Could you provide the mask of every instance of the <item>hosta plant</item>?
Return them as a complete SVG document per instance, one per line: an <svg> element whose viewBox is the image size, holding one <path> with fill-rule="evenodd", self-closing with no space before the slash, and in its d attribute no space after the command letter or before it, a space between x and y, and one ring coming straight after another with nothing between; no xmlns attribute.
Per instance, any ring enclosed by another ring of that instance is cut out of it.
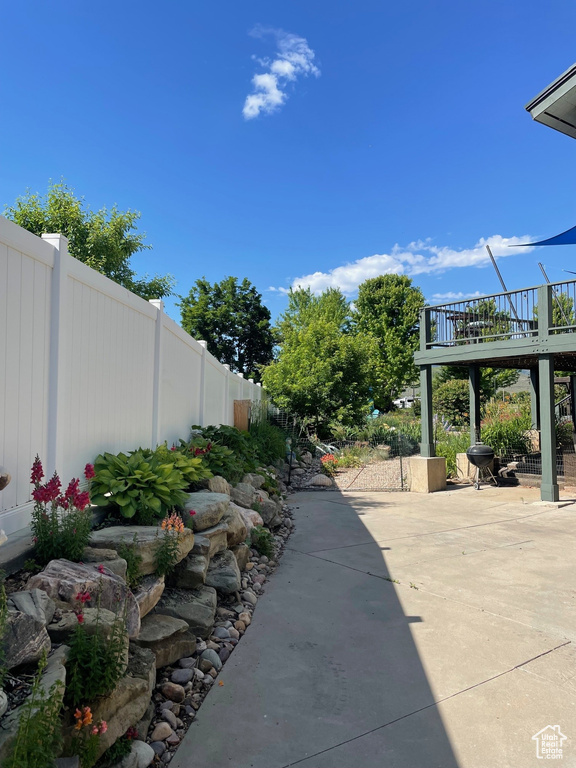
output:
<svg viewBox="0 0 576 768"><path fill-rule="evenodd" d="M171 507L183 505L190 482L171 460L163 460L163 455L150 452L148 456L140 449L129 454L120 453L116 455L105 453L97 457L94 463L95 476L91 485L91 495L93 503L102 506L111 505L122 517L141 524L151 524L156 520L162 518Z"/></svg>

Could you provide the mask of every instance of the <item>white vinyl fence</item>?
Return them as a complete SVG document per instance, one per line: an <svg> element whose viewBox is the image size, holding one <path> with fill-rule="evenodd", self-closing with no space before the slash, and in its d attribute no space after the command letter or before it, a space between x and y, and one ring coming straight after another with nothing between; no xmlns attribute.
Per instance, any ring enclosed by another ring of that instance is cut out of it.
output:
<svg viewBox="0 0 576 768"><path fill-rule="evenodd" d="M163 313L161 300L147 302L67 254L67 238L54 234L39 238L0 216L0 463L12 476L12 481L0 494L0 525L8 534L26 526L31 516L29 469L38 452L49 475L57 469L63 483L82 475L84 465L103 451L116 452L187 438L191 424L233 424L233 403L235 399L261 400L262 388L219 363L206 349L205 342L195 340Z"/></svg>

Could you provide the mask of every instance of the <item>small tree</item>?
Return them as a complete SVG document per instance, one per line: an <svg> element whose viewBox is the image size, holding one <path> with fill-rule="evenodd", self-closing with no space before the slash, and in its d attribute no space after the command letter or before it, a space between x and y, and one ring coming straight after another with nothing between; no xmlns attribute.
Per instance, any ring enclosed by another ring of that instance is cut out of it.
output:
<svg viewBox="0 0 576 768"><path fill-rule="evenodd" d="M144 243L145 234L136 232L136 224L141 214L136 211L119 211L115 205L111 210L103 208L95 212L85 206L83 198L77 198L72 189L63 183L49 185L46 197L30 192L18 198L13 206L7 206L3 214L17 224L38 236L47 233L61 233L69 239L69 252L75 258L145 299L162 298L171 294L174 283L173 276L138 277L130 264L131 257L138 252L152 247Z"/></svg>
<svg viewBox="0 0 576 768"><path fill-rule="evenodd" d="M226 277L221 282L212 284L204 278L198 279L186 297L182 297L180 302L182 327L194 337L206 341L208 350L223 363L229 364L232 371L245 373L259 380L261 367L267 365L273 358L274 337L270 323L270 312L262 302L262 297L248 279L244 278L240 284L236 277Z"/></svg>

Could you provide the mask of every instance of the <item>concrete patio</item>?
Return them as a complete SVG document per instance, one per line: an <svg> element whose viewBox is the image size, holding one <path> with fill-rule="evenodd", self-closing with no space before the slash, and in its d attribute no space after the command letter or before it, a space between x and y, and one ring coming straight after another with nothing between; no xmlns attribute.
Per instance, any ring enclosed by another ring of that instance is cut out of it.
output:
<svg viewBox="0 0 576 768"><path fill-rule="evenodd" d="M544 505L536 489L458 488L437 494L307 492L291 497L297 527L280 565L259 602L250 629L218 677L224 685L213 688L171 763L171 768L371 768L529 768L540 765L533 736L547 726L559 725L566 738L558 765L576 767L576 601L574 583L576 552L575 505Z"/></svg>

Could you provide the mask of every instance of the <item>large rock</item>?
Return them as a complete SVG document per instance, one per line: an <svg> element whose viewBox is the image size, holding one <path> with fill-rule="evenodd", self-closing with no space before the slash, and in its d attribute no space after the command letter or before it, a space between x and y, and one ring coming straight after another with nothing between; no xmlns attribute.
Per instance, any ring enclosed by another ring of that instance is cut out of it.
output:
<svg viewBox="0 0 576 768"><path fill-rule="evenodd" d="M194 546L191 554L201 554L209 557L210 550L211 544L210 539L202 534L195 534Z"/></svg>
<svg viewBox="0 0 576 768"><path fill-rule="evenodd" d="M150 702L156 680L156 669L154 653L148 649L135 646L131 646L129 664L125 675L119 682L110 696L98 700L92 704L93 722L104 720L108 723L107 732L99 736L98 751L98 757L122 736L128 728L136 725L144 715Z"/></svg>
<svg viewBox="0 0 576 768"><path fill-rule="evenodd" d="M165 577L153 574L146 576L134 590L134 595L138 605L141 619L149 613L156 605L160 599L165 589Z"/></svg>
<svg viewBox="0 0 576 768"><path fill-rule="evenodd" d="M208 489L213 493L218 493L225 494L230 496L230 486L228 482L223 477L219 476L214 476L208 480Z"/></svg>
<svg viewBox="0 0 576 768"><path fill-rule="evenodd" d="M241 543L230 550L234 555L240 571L243 571L246 567L247 564L250 559L251 553L250 549L245 543Z"/></svg>
<svg viewBox="0 0 576 768"><path fill-rule="evenodd" d="M179 564L176 568L170 579L170 583L179 588L193 589L205 583L209 563L209 559L207 555L192 553Z"/></svg>
<svg viewBox="0 0 576 768"><path fill-rule="evenodd" d="M228 525L223 521L210 528L203 530L202 534L209 542L208 558L211 558L215 555L225 550L228 546Z"/></svg>
<svg viewBox="0 0 576 768"><path fill-rule="evenodd" d="M165 594L157 607L158 612L181 619L189 625L191 632L202 638L209 637L214 626L217 603L217 594L215 589L207 586L203 586L185 593L185 598L179 593Z"/></svg>
<svg viewBox="0 0 576 768"><path fill-rule="evenodd" d="M282 524L281 506L282 505L272 500L266 500L260 506L260 514L264 522L264 524L271 528L277 527Z"/></svg>
<svg viewBox="0 0 576 768"><path fill-rule="evenodd" d="M147 575L155 572L157 567L156 560L156 550L164 533L159 526L115 526L93 532L90 541L93 548L117 549L121 544L130 545L134 544L137 552L142 559L139 566L140 575ZM178 551L177 558L178 562L185 558L193 548L194 538L192 531L186 528L183 532L178 534Z"/></svg>
<svg viewBox="0 0 576 768"><path fill-rule="evenodd" d="M109 570L118 575L124 580L126 580L127 568L127 564L126 560L118 556L118 553L114 549L99 548L87 546L85 547L81 558L84 563L91 563L102 564Z"/></svg>
<svg viewBox="0 0 576 768"><path fill-rule="evenodd" d="M231 594L239 590L241 585L241 578L239 569L234 555L229 549L211 559L206 579L206 584L214 588L218 591L224 594Z"/></svg>
<svg viewBox="0 0 576 768"><path fill-rule="evenodd" d="M234 503L230 503L230 505L223 517L221 522L227 526L227 546L232 547L245 541L248 534L247 527L241 511L243 509Z"/></svg>
<svg viewBox="0 0 576 768"><path fill-rule="evenodd" d="M261 489L266 479L263 475L258 474L254 473L250 473L245 475L242 479L242 483L252 486L253 488L257 490Z"/></svg>
<svg viewBox="0 0 576 768"><path fill-rule="evenodd" d="M91 594L94 600L99 599L101 607L113 611L125 611L128 637L136 637L140 629L140 615L138 605L134 596L120 577L110 572L101 573L92 565L73 563L64 559L51 561L43 571L31 577L27 585L29 589L39 588L47 593L55 602L57 607L74 610L78 608L77 594L85 590Z"/></svg>
<svg viewBox="0 0 576 768"><path fill-rule="evenodd" d="M315 475L305 484L312 487L333 487L333 480L327 476L322 473Z"/></svg>
<svg viewBox="0 0 576 768"><path fill-rule="evenodd" d="M120 762L118 768L148 768L154 760L155 753L151 746L145 742L140 740L134 740L132 744L130 753Z"/></svg>
<svg viewBox="0 0 576 768"><path fill-rule="evenodd" d="M195 531L203 531L218 524L228 507L231 498L226 493L215 493L208 491L199 491L189 495L185 503L185 512L184 517L186 525L190 527ZM188 514L192 511L196 513L193 515Z"/></svg>
<svg viewBox="0 0 576 768"><path fill-rule="evenodd" d="M251 508L256 498L256 491L252 485L245 483L239 483L231 489L231 500L238 505L245 508Z"/></svg>
<svg viewBox="0 0 576 768"><path fill-rule="evenodd" d="M43 591L39 589L32 589L19 592L15 592L9 595L7 601L7 607L9 611L18 611L27 614L45 626L51 622L56 608L54 601Z"/></svg>
<svg viewBox="0 0 576 768"><path fill-rule="evenodd" d="M254 510L240 507L236 506L242 516L247 528L247 535L249 535L252 529L257 525L263 526L264 522L260 514Z"/></svg>
<svg viewBox="0 0 576 768"><path fill-rule="evenodd" d="M133 642L138 646L152 650L156 658L156 667L160 668L173 663L182 657L192 655L196 647L196 638L188 631L189 627L186 621L171 616L158 613L149 614L143 619L140 634Z"/></svg>
<svg viewBox="0 0 576 768"><path fill-rule="evenodd" d="M65 664L69 648L66 646L62 646L51 654L47 661L47 665L42 677L40 686L47 696L51 688L54 696L61 705L63 700L66 678L66 669ZM20 719L26 702L13 710L4 717L0 731L0 766L3 766L16 740Z"/></svg>
<svg viewBox="0 0 576 768"><path fill-rule="evenodd" d="M83 607L83 625L87 634L92 635L100 632L107 640L112 636L115 623L118 615L108 609L92 607L89 608ZM76 613L72 611L64 611L58 620L48 625L47 630L52 642L58 644L67 642L78 625L78 619Z"/></svg>
<svg viewBox="0 0 576 768"><path fill-rule="evenodd" d="M3 642L4 664L9 670L26 663L37 662L44 652L49 652L51 645L50 638L43 622L26 613L9 609L7 616L7 622Z"/></svg>

